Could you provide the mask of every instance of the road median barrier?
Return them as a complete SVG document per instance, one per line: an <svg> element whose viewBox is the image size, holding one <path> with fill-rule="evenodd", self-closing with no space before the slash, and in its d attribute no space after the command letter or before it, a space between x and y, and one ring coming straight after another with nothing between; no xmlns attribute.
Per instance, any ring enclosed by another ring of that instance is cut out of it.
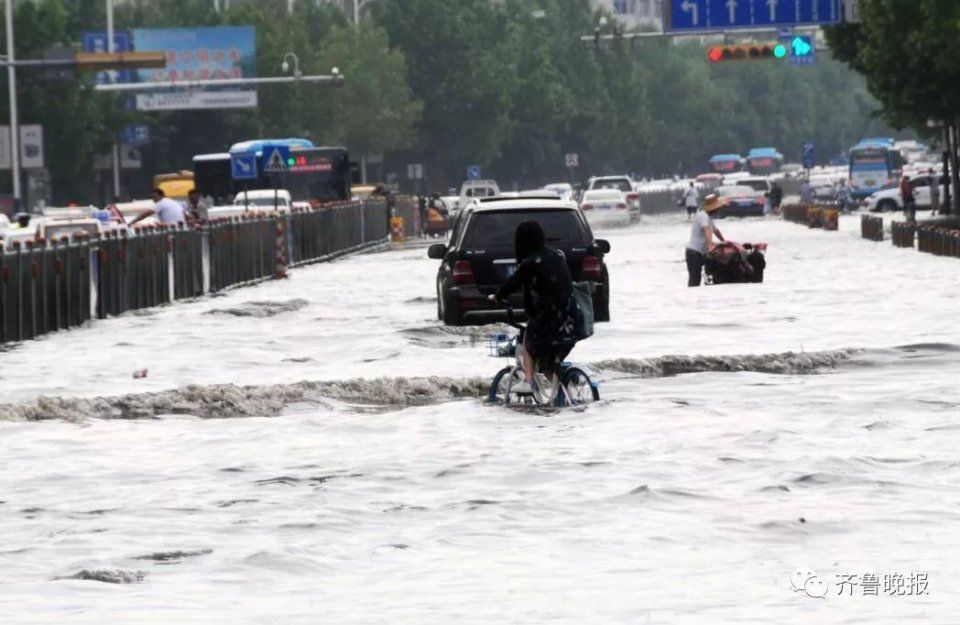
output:
<svg viewBox="0 0 960 625"><path fill-rule="evenodd" d="M808 224L807 207L800 205L784 205L782 208L783 219L790 222L804 224Z"/></svg>
<svg viewBox="0 0 960 625"><path fill-rule="evenodd" d="M935 255L960 258L960 230L948 227L920 226L916 230L918 251Z"/></svg>
<svg viewBox="0 0 960 625"><path fill-rule="evenodd" d="M861 215L861 237L864 239L881 243L884 239L884 231L883 220L881 217L869 215Z"/></svg>
<svg viewBox="0 0 960 625"><path fill-rule="evenodd" d="M200 222L193 226L146 225L126 230L107 230L91 235L80 232L48 240L14 241L4 247L0 241L0 343L27 340L54 331L79 326L94 318L100 319L283 276L287 267L318 262L387 243L388 237L387 206L383 200L339 202L284 212L254 212L232 217Z"/></svg>
<svg viewBox="0 0 960 625"><path fill-rule="evenodd" d="M891 241L895 247L906 248L913 248L914 244L916 227L915 224L899 221L893 221L891 224Z"/></svg>

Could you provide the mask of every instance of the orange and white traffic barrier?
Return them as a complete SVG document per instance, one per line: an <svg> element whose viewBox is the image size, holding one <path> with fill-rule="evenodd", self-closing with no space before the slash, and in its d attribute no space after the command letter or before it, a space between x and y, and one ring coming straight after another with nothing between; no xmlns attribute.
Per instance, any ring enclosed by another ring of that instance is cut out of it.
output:
<svg viewBox="0 0 960 625"><path fill-rule="evenodd" d="M274 278L288 278L285 242L285 219L281 218L276 219L276 243L275 266Z"/></svg>
<svg viewBox="0 0 960 625"><path fill-rule="evenodd" d="M393 242L397 243L401 243L405 241L404 222L403 217L391 217L391 237Z"/></svg>

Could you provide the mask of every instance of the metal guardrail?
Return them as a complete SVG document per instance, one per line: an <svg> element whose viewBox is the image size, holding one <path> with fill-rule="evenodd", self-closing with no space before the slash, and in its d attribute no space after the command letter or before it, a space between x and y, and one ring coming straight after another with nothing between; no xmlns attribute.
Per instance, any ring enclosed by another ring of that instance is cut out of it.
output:
<svg viewBox="0 0 960 625"><path fill-rule="evenodd" d="M96 317L100 319L271 278L283 274L290 259L297 265L321 261L385 242L389 231L386 203L380 200L304 209L278 215L267 213L227 218L204 223L194 228L159 226L136 227L133 231L109 231L92 237L81 232L51 241L15 242L0 251L0 343L25 340L58 330L78 326Z"/></svg>
<svg viewBox="0 0 960 625"><path fill-rule="evenodd" d="M54 241L43 241L13 244L11 252L0 253L0 342L27 340L49 332L81 325L90 318L90 242L81 236L71 243L64 238Z"/></svg>

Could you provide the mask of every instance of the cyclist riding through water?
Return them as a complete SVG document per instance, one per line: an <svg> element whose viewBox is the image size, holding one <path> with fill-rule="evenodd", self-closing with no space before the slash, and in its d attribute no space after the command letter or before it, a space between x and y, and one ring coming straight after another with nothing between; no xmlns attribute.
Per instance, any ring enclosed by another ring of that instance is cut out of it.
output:
<svg viewBox="0 0 960 625"><path fill-rule="evenodd" d="M529 393L533 390L535 369L534 362L551 362L565 359L579 339L577 329L583 324L583 314L573 294L573 282L563 253L547 246L544 232L537 221L523 221L515 232L516 271L500 288L496 293L488 296L491 301L503 301L512 293L522 286L524 290L524 307L530 320L521 341L525 380L513 388L517 393ZM547 367L548 377L553 375Z"/></svg>

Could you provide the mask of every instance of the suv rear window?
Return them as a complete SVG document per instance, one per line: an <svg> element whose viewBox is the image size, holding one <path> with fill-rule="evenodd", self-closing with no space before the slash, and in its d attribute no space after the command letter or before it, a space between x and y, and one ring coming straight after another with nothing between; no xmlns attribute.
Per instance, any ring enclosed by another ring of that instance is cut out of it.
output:
<svg viewBox="0 0 960 625"><path fill-rule="evenodd" d="M499 212L479 212L474 214L469 222L462 246L464 248L513 247L515 234L518 225L524 221L531 220L537 221L544 230L549 245L562 247L581 246L588 244L587 236L576 211L568 210L511 210Z"/></svg>
<svg viewBox="0 0 960 625"><path fill-rule="evenodd" d="M765 180L737 180L738 185L743 186L748 186L756 191L761 191L766 192L769 188L769 183Z"/></svg>

